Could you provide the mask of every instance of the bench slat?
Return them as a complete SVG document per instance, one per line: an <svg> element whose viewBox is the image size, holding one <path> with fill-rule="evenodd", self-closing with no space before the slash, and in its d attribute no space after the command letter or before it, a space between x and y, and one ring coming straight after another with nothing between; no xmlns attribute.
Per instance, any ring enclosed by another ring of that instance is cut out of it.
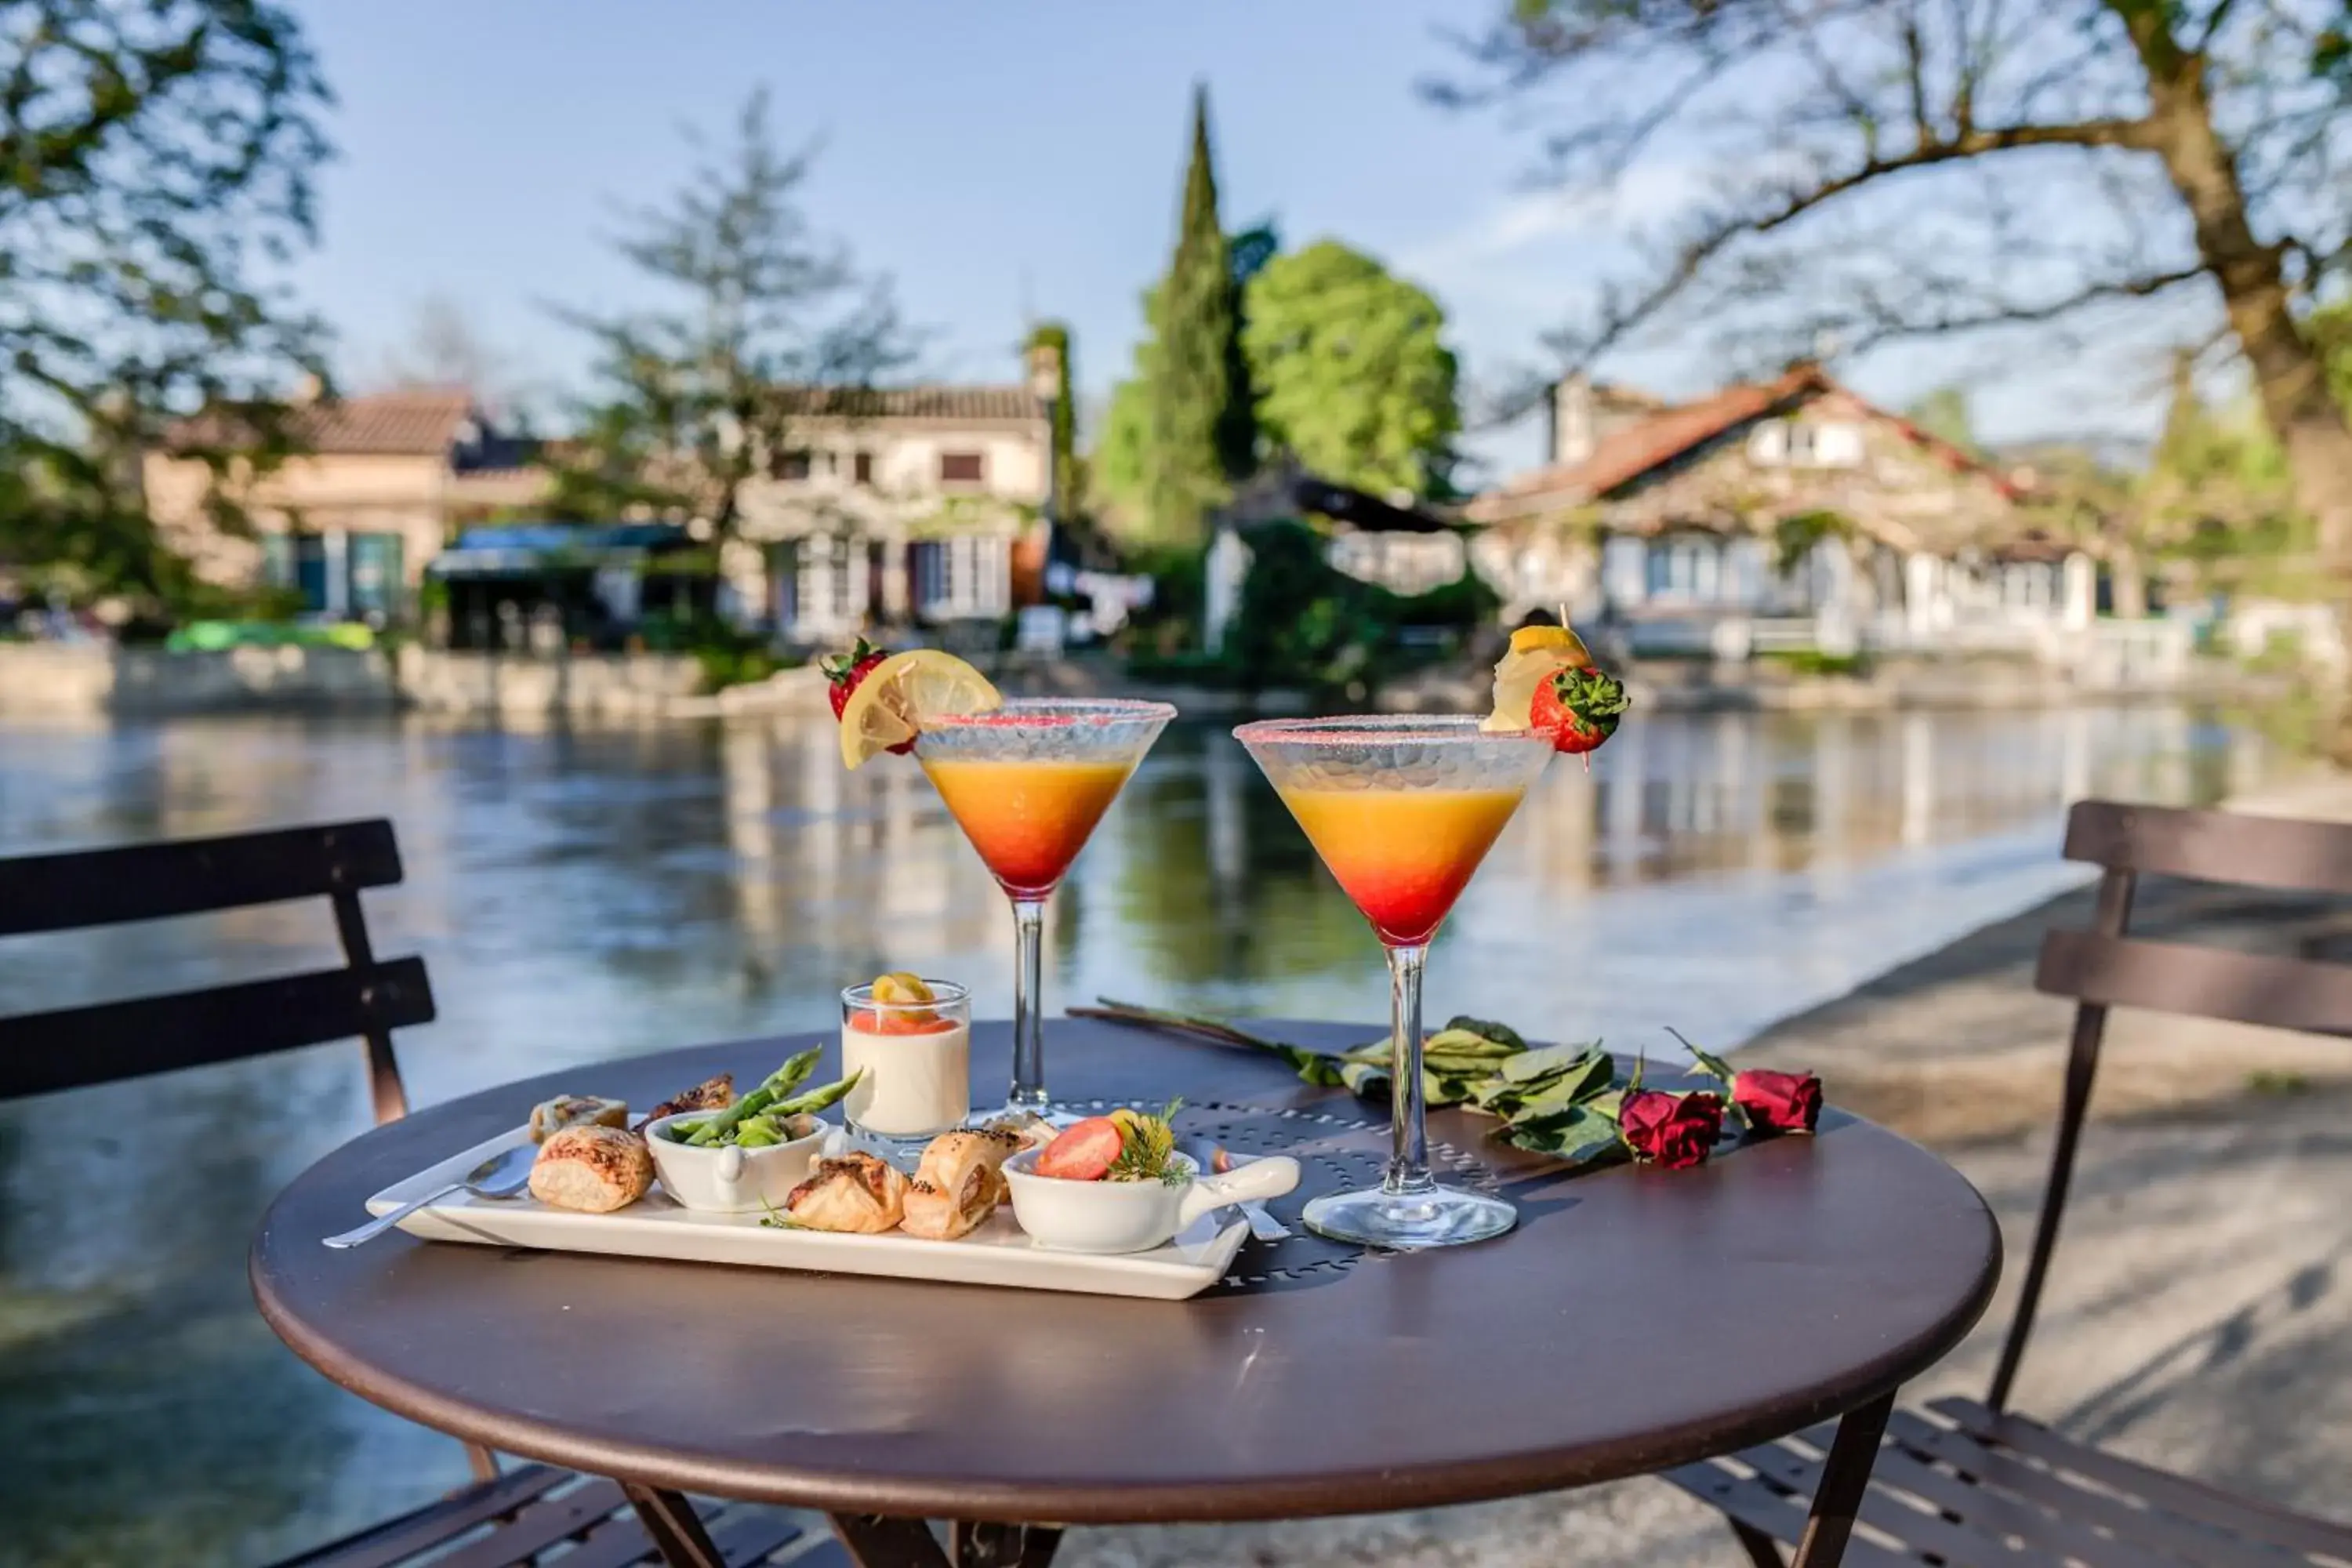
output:
<svg viewBox="0 0 2352 1568"><path fill-rule="evenodd" d="M205 913L399 883L402 868L392 824L378 818L196 839L0 859L0 938Z"/></svg>
<svg viewBox="0 0 2352 1568"><path fill-rule="evenodd" d="M2071 809L2063 853L2067 859L2149 873L2237 885L2352 894L2352 825L2305 821L2222 811L2184 809L2103 801L2083 801Z"/></svg>
<svg viewBox="0 0 2352 1568"><path fill-rule="evenodd" d="M413 957L386 962L371 970L336 969L206 989L0 1018L0 1101L186 1068L236 1060L428 1022L436 1015L424 962Z"/></svg>

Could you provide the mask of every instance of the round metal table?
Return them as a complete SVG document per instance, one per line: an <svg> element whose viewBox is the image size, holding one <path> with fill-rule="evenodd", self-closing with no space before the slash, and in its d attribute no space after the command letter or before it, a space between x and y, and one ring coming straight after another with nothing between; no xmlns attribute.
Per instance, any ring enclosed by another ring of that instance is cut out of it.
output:
<svg viewBox="0 0 2352 1568"><path fill-rule="evenodd" d="M820 1036L707 1046L551 1073L427 1109L361 1137L318 1163L274 1202L251 1248L250 1277L262 1313L289 1346L338 1384L394 1412L488 1447L622 1479L673 1562L708 1561L682 1491L824 1509L866 1564L941 1561L919 1519L954 1519L966 1562L1044 1563L1055 1541L1049 1524L1265 1519L1425 1507L1577 1486L1662 1470L1844 1416L1801 1563L1837 1561L1895 1388L1956 1346L1986 1306L2000 1268L2000 1235L1976 1191L1941 1160L1872 1124L1832 1111L1818 1136L1753 1142L1691 1172L1621 1168L1578 1177L1484 1140L1492 1121L1449 1111L1432 1116L1431 1139L1455 1178L1493 1183L1519 1205L1519 1228L1495 1242L1417 1255L1360 1255L1319 1238L1244 1246L1224 1287L1174 1303L418 1242L403 1235L338 1253L319 1239L360 1219L368 1194L523 1120L530 1104L560 1090L617 1095L643 1107L725 1068L748 1083ZM1055 1019L1047 1025L1051 1084L1065 1101L1157 1100L1180 1092L1239 1150L1303 1142L1312 1180L1360 1179L1385 1147L1384 1110L1304 1083L1270 1056L1107 1023ZM1317 1048L1342 1049L1380 1033L1362 1026L1276 1024L1262 1032ZM1011 1033L1002 1022L976 1026L973 1057L992 1089ZM1273 1206L1290 1222L1311 1187Z"/></svg>

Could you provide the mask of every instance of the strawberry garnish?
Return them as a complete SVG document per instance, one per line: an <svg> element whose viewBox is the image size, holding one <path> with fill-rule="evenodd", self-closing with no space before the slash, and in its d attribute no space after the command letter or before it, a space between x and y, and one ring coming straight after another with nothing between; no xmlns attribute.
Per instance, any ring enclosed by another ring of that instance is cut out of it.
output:
<svg viewBox="0 0 2352 1568"><path fill-rule="evenodd" d="M890 657L888 650L873 647L862 637L856 639L850 650L821 659L819 667L828 682L828 697L834 717L839 721L848 699L872 670ZM905 754L913 749L911 741L888 748L893 754Z"/></svg>
<svg viewBox="0 0 2352 1568"><path fill-rule="evenodd" d="M1590 752L1612 736L1631 702L1622 684L1616 677L1597 668L1563 668L1538 686L1530 709L1530 727L1551 737L1558 751L1572 754Z"/></svg>

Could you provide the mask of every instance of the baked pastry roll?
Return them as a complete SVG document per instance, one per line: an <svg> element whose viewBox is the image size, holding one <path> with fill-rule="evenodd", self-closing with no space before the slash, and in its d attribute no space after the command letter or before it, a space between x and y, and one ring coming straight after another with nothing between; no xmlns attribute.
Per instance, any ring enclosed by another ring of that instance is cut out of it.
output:
<svg viewBox="0 0 2352 1568"><path fill-rule="evenodd" d="M1025 1149L1042 1148L1053 1141L1058 1131L1052 1123L1034 1111L1019 1111L999 1116L986 1124L981 1131L992 1134L1002 1134L1013 1139L1010 1152L1016 1152Z"/></svg>
<svg viewBox="0 0 2352 1568"><path fill-rule="evenodd" d="M1004 1160L1022 1147L1020 1136L1006 1130L958 1130L936 1137L925 1150L906 1196L903 1226L909 1234L929 1239L952 1239L970 1233L991 1215L1010 1193L1001 1169Z"/></svg>
<svg viewBox="0 0 2352 1568"><path fill-rule="evenodd" d="M530 1113L530 1131L533 1142L542 1144L556 1132L571 1125L598 1125L615 1128L626 1128L628 1109L625 1101L585 1096L562 1095L536 1105Z"/></svg>
<svg viewBox="0 0 2352 1568"><path fill-rule="evenodd" d="M535 1159L528 1184L533 1197L552 1206L589 1213L609 1213L635 1202L650 1189L656 1172L644 1137L628 1130L590 1123L562 1128L547 1138Z"/></svg>

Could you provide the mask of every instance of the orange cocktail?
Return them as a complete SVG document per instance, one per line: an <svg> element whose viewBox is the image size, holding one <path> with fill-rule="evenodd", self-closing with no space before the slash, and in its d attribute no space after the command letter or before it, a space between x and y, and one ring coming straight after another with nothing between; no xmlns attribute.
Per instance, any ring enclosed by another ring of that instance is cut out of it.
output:
<svg viewBox="0 0 2352 1568"><path fill-rule="evenodd" d="M1167 704L1126 700L1015 700L970 712L929 716L918 728L913 752L955 820L1011 900L1015 924L1013 1077L1008 1108L1051 1115L1043 1067L1042 925L1045 904L1175 710Z"/></svg>
<svg viewBox="0 0 2352 1568"><path fill-rule="evenodd" d="M1516 1212L1507 1199L1438 1184L1428 1163L1423 1099L1422 980L1428 943L1554 752L1553 738L1526 727L1486 728L1476 717L1337 718L1256 722L1235 731L1342 888L1372 925L1386 949L1391 976L1391 1154L1379 1187L1324 1194L1307 1204L1301 1215L1310 1228L1331 1237L1398 1250L1457 1245L1500 1235L1515 1224Z"/></svg>
<svg viewBox="0 0 2352 1568"><path fill-rule="evenodd" d="M923 757L922 765L952 816L1001 885L1016 897L1043 897L1057 885L1135 768L1134 761L996 760Z"/></svg>
<svg viewBox="0 0 2352 1568"><path fill-rule="evenodd" d="M1277 790L1329 870L1387 945L1423 944L1433 935L1519 805L1525 789L1356 789L1307 787Z"/></svg>

